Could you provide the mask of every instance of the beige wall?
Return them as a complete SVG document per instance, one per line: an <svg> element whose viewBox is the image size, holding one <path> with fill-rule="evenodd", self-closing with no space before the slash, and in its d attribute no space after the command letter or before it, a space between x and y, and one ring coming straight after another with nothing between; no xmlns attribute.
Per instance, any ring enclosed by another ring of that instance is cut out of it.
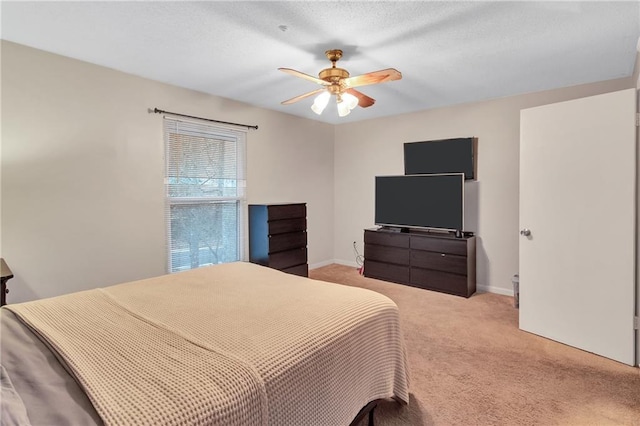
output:
<svg viewBox="0 0 640 426"><path fill-rule="evenodd" d="M299 201L308 204L309 261L312 266L333 258L333 126L253 107L226 99L178 88L4 41L2 45L2 181L1 252L16 276L10 282L10 302L17 302L122 282L166 273L163 176L164 171L162 115L147 113L152 107L222 120L259 125L259 130L249 130L247 140L248 203Z"/></svg>
<svg viewBox="0 0 640 426"><path fill-rule="evenodd" d="M632 81L636 83L636 88L640 88L640 54L636 54L636 59L634 67L634 71L632 75ZM639 37L638 44L638 50L640 53L640 39Z"/></svg>
<svg viewBox="0 0 640 426"><path fill-rule="evenodd" d="M519 117L521 109L633 87L631 77L599 83L426 111L398 116L336 126L335 151L335 241L334 252L337 263L354 264L352 244L355 240L361 254L363 249L363 229L374 226L374 175L403 174L403 142L474 136L478 138L478 180L465 184L465 230L475 232L477 236L477 281L479 289L512 295L511 278L518 270L519 206Z"/></svg>

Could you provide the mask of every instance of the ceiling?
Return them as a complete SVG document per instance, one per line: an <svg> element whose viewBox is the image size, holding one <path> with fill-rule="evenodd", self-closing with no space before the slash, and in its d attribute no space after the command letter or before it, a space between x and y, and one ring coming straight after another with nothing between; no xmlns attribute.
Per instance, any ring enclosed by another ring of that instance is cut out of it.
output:
<svg viewBox="0 0 640 426"><path fill-rule="evenodd" d="M334 124L412 112L427 109L630 76L633 72L640 30L640 3L635 1L617 2L521 2L399 1L350 2L298 1L126 2L1 2L1 35L4 39L144 77L261 107ZM392 67L402 72L402 80L358 88L378 101L371 108L356 108L348 117L339 118L333 102L320 117L311 111L312 97L289 106L279 102L320 87L316 84L278 71L281 66L314 75L330 65L323 52L337 47L345 52L338 65L354 75ZM170 111L172 105L157 105Z"/></svg>

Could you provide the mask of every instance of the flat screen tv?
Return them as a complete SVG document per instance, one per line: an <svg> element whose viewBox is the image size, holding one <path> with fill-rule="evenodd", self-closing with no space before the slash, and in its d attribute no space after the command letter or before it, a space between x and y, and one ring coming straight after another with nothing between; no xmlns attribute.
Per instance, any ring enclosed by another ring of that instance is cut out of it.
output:
<svg viewBox="0 0 640 426"><path fill-rule="evenodd" d="M409 142L404 144L404 155L405 175L420 174L447 173L464 173L466 181L476 179L477 149L477 139L472 137L466 138L459 138L418 142Z"/></svg>
<svg viewBox="0 0 640 426"><path fill-rule="evenodd" d="M375 225L404 228L423 228L463 231L464 205L464 173L455 173L453 174L437 174L390 176L376 176L375 181Z"/></svg>

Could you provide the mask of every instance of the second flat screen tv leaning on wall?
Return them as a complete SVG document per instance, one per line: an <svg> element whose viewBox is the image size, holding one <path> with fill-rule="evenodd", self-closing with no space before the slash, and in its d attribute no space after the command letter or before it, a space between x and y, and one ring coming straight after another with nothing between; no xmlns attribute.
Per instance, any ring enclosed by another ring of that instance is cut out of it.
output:
<svg viewBox="0 0 640 426"><path fill-rule="evenodd" d="M408 175L400 176L375 176L375 225L405 228L421 228L459 231L463 230L464 210L464 173L443 174Z"/></svg>
<svg viewBox="0 0 640 426"><path fill-rule="evenodd" d="M406 175L421 174L444 173L455 173L460 172L464 173L466 180L477 180L477 138L473 137L468 137L418 142L412 142L404 143L404 162Z"/></svg>

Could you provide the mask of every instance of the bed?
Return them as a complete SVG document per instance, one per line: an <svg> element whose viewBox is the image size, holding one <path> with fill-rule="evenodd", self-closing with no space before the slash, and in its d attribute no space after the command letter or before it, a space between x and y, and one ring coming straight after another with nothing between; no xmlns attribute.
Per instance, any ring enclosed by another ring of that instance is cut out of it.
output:
<svg viewBox="0 0 640 426"><path fill-rule="evenodd" d="M408 371L397 306L387 297L368 290L299 277L247 262L234 262L21 304L5 305L1 310L2 415L5 422L40 424L107 425L125 424L208 425L349 425L370 403L389 397L408 404Z"/></svg>

